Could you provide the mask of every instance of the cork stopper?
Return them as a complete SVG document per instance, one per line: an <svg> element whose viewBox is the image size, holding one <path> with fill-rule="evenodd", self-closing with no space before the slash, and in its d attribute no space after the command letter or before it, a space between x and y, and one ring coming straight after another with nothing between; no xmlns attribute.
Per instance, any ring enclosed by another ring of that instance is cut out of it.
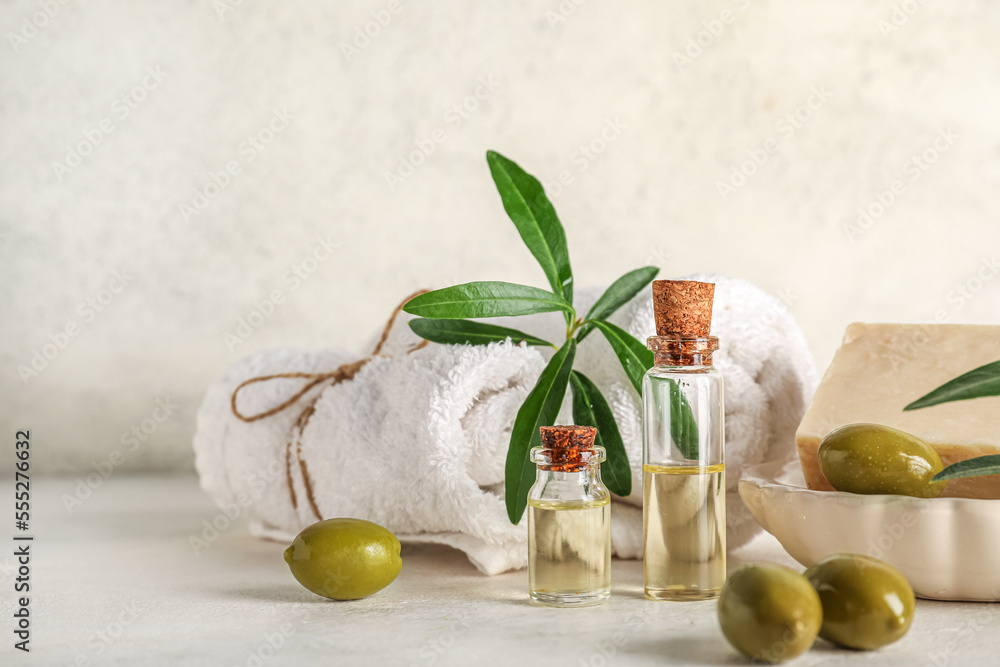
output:
<svg viewBox="0 0 1000 667"><path fill-rule="evenodd" d="M652 289L657 336L705 337L710 335L715 284L711 283L676 280L661 280L652 282Z"/></svg>
<svg viewBox="0 0 1000 667"><path fill-rule="evenodd" d="M594 447L597 431L595 427L567 425L568 426L540 426L541 446L538 457L533 459L541 469L560 472L578 472L584 470L594 461L600 462L604 459L603 450Z"/></svg>
<svg viewBox="0 0 1000 667"><path fill-rule="evenodd" d="M565 449L569 448L588 449L594 446L597 430L596 428L587 426L565 425L561 426L540 426L541 445L548 449Z"/></svg>

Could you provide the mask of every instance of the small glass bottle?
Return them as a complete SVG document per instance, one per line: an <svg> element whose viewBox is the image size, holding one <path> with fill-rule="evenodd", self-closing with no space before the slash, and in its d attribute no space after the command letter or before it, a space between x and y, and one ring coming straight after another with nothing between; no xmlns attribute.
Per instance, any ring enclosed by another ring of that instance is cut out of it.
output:
<svg viewBox="0 0 1000 667"><path fill-rule="evenodd" d="M610 596L610 493L601 480L600 463L605 460L605 449L594 445L596 428L581 426L553 426L540 428L542 445L531 449L531 461L537 464L536 480L528 495L529 595L537 603L554 606L586 606L601 603Z"/></svg>
<svg viewBox="0 0 1000 667"><path fill-rule="evenodd" d="M648 338L648 348L654 352L654 365L643 379L643 525L644 591L647 598L655 600L699 600L717 597L726 579L726 538L723 377L712 364L711 354L718 349L718 338L709 335L715 284L690 281L655 281L652 288L658 336Z"/></svg>

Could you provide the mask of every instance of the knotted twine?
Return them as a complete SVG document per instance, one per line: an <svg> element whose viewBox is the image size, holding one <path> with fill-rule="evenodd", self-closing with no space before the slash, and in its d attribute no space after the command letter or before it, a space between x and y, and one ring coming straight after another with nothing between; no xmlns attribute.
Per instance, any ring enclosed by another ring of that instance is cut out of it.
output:
<svg viewBox="0 0 1000 667"><path fill-rule="evenodd" d="M295 404L312 389L325 382L329 382L328 387L350 380L369 362L381 354L395 320L406 303L413 298L429 290L420 290L408 296L395 308L385 325L379 340L369 356L355 361L343 364L332 371L319 373L288 372L254 377L243 382L233 391L231 398L231 410L236 417L245 422L250 423L278 414ZM292 478L293 454L301 474L308 503L317 520L322 519L315 500L307 464L301 457L301 436L315 410L315 405L321 395L320 390L306 405L295 421L285 449L286 478L293 508L298 510L298 500ZM272 381L277 379L304 379L308 381L299 391L277 406L253 415L245 415L238 410L237 397L241 389L252 384ZM423 339L402 353L408 354L425 347L429 341Z"/></svg>

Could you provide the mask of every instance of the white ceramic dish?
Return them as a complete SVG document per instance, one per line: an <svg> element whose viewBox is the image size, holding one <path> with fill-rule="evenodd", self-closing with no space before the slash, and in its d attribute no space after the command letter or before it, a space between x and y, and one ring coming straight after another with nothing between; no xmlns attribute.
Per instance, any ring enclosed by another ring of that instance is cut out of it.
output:
<svg viewBox="0 0 1000 667"><path fill-rule="evenodd" d="M806 486L798 461L765 463L746 470L739 483L739 492L751 513L762 527L776 537L789 554L805 567L830 554L840 552L867 554L892 564L907 578L919 597L945 600L1000 601L1000 501L953 498L924 499L889 495L866 495L810 490Z"/></svg>

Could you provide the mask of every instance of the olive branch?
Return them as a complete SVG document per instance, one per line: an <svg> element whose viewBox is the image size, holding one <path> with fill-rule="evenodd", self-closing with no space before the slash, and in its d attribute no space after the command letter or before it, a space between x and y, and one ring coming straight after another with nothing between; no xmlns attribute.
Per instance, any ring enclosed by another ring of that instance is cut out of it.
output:
<svg viewBox="0 0 1000 667"><path fill-rule="evenodd" d="M1000 361L989 363L969 371L949 381L906 406L903 411L921 409L944 403L1000 395ZM971 458L957 462L943 469L932 478L933 482L988 475L1000 474L1000 455L995 454Z"/></svg>
<svg viewBox="0 0 1000 667"><path fill-rule="evenodd" d="M500 281L470 282L422 294L408 301L402 310L419 317L409 323L414 333L434 343L483 345L508 339L531 346L547 346L556 350L517 413L511 433L505 468L505 501L510 522L518 524L526 508L528 492L535 479L534 465L529 459L529 448L540 445L539 427L554 425L568 387L572 389L572 412L575 423L598 428L596 443L607 450L607 459L602 465L602 475L611 491L620 496L630 495L632 487L631 469L622 438L610 406L596 385L573 366L578 344L596 329L607 339L637 393L641 394L642 377L653 364L653 355L643 343L607 319L654 280L659 268L650 266L633 270L614 281L581 318L573 306L574 279L570 264L565 231L540 182L508 158L489 150L486 158L505 210L531 253L539 263L549 283L549 290ZM559 345L515 329L474 321L480 318L522 315L561 311L566 323L565 340ZM697 432L693 432L694 443L678 443L683 447L697 447Z"/></svg>

